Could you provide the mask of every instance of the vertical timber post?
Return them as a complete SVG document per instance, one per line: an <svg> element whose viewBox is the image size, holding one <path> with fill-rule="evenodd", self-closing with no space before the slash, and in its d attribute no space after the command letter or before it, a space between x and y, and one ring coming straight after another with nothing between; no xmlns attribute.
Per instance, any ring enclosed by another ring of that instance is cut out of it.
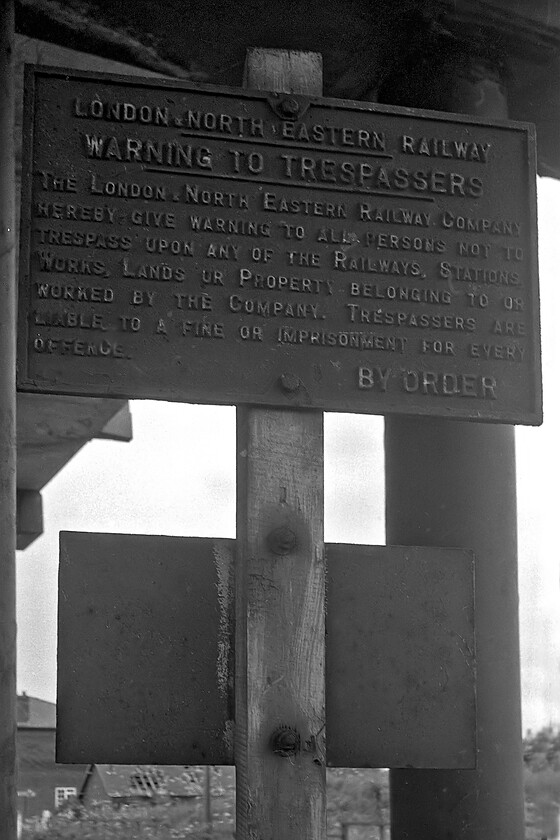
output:
<svg viewBox="0 0 560 840"><path fill-rule="evenodd" d="M477 769L461 771L428 771L398 770L391 773L392 839L402 840L522 840L524 832L518 618L515 456L514 427L397 416L385 419L386 472L387 543L466 547L475 551L475 628L477 643ZM446 110L497 119L507 118L506 98L497 72L484 62L460 55L456 61L449 61L431 82L432 90L440 85L447 90ZM426 100L413 103L418 107L434 107L427 88Z"/></svg>
<svg viewBox="0 0 560 840"><path fill-rule="evenodd" d="M14 140L14 6L12 0L1 0L0 5L0 177L0 840L15 840L17 831L16 786L16 636L15 601L15 469L16 465L15 434L15 167Z"/></svg>
<svg viewBox="0 0 560 840"><path fill-rule="evenodd" d="M322 412L241 408L238 412L238 468L236 598L236 705L235 748L238 840L323 840L326 836L325 699L324 649L325 569L323 533L323 421ZM254 49L247 56L245 87L297 94L322 95L321 57L317 54Z"/></svg>

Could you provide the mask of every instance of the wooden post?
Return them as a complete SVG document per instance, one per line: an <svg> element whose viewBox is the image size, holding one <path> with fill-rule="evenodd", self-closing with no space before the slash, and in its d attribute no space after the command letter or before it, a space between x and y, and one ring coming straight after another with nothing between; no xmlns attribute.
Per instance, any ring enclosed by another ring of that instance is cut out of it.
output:
<svg viewBox="0 0 560 840"><path fill-rule="evenodd" d="M323 840L326 835L325 707L324 652L325 565L323 535L323 420L321 412L243 408L238 413L238 500L236 588L236 705L235 748L238 840ZM252 49L247 58L245 87L320 96L322 89L321 58L315 54Z"/></svg>
<svg viewBox="0 0 560 840"><path fill-rule="evenodd" d="M239 840L285 840L288 836L308 840L323 840L326 832L324 654L323 435L321 413L248 409L238 412L238 482L239 486L236 585L236 725L235 758L237 774L237 836Z"/></svg>
<svg viewBox="0 0 560 840"><path fill-rule="evenodd" d="M387 541L404 545L455 545L475 550L475 626L477 645L477 727L478 769L470 771L430 771L396 770L391 773L392 840L443 840L450 837L465 840L520 840L524 837L518 622L516 505L514 427L395 416L386 419L385 430L387 485ZM430 96L441 88L449 91L447 108L497 120L507 118L506 98L496 72L480 62L463 58L463 62L450 60L446 75L434 73L418 107L434 107Z"/></svg>
<svg viewBox="0 0 560 840"><path fill-rule="evenodd" d="M12 0L3 0L0 4L0 153L0 840L15 840L17 831L16 766L15 744L16 736L16 646L15 591L16 493L15 488L15 257L15 166L14 143L14 80L13 57L14 9Z"/></svg>

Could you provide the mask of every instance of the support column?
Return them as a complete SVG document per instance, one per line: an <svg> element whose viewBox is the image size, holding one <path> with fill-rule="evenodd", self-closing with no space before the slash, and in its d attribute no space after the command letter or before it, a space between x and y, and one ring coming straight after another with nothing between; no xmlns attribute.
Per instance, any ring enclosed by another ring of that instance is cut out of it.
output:
<svg viewBox="0 0 560 840"><path fill-rule="evenodd" d="M477 724L478 768L471 771L436 771L396 770L391 775L392 840L523 840L524 822L518 624L517 551L514 427L434 419L397 417L386 418L385 433L386 465L386 515L388 544L456 546L475 550L475 625L477 644ZM432 95L435 88L439 97L445 92L447 110L498 119L507 117L506 98L497 72L479 60L461 55L440 66L425 89L423 101L406 102L417 107L434 107Z"/></svg>
<svg viewBox="0 0 560 840"><path fill-rule="evenodd" d="M16 635L15 612L15 545L16 537L15 518L16 504L15 481L15 250L14 209L15 197L13 32L14 34L14 9L12 0L1 0L0 5L0 147L2 151L0 155L0 840L15 840L17 828L15 747L16 729Z"/></svg>

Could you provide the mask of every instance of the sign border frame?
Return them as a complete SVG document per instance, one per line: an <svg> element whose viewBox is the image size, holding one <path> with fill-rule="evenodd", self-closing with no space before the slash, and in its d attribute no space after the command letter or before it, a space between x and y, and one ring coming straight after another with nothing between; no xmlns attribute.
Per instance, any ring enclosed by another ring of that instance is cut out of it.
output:
<svg viewBox="0 0 560 840"><path fill-rule="evenodd" d="M452 407L438 407L435 411L415 405L407 409L401 405L393 408L388 396L380 410L368 411L345 407L330 408L303 400L295 393L282 393L279 389L275 402L248 399L232 400L228 394L218 401L194 392L188 400L174 396L171 387L168 396L131 395L125 391L108 391L100 385L85 386L80 392L63 386L43 385L28 373L29 358L28 345L29 324L27 310L18 303L16 383L17 391L70 396L124 399L142 399L212 405L249 405L267 407L313 409L337 413L349 413L377 416L397 415L442 418L489 423L539 425L543 423L542 353L538 259L536 129L533 123L509 120L494 120L449 112L393 106L369 102L293 94L297 100L327 108L421 118L447 123L484 126L518 131L525 137L528 180L527 203L530 215L528 237L531 246L527 269L531 278L535 278L528 288L532 309L530 321L534 350L530 368L533 380L529 395L533 397L533 410L496 411L494 416L486 414L482 416L475 410L464 412ZM106 82L132 88L145 87L216 94L237 99L273 100L286 94L228 86L219 86L163 77L135 76L29 64L24 65L24 91L20 222L18 268L18 287L30 288L29 275L32 221L29 213L24 217L23 208L30 208L33 182L34 116L38 82L39 77Z"/></svg>

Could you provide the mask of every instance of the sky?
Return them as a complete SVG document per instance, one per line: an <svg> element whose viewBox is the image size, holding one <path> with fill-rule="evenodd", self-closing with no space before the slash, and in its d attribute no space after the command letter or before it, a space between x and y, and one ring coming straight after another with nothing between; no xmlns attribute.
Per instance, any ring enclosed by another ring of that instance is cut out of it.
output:
<svg viewBox="0 0 560 840"><path fill-rule="evenodd" d="M56 635L58 535L61 530L223 537L235 537L235 409L224 407L132 401L133 442L91 441L43 490L45 533L24 552L18 552L18 690L52 702L56 701ZM560 353L556 335L560 298L558 287L560 185L548 179L539 179L539 243L545 420L541 427L516 427L523 727L535 730L550 723L560 723L560 569L557 532L560 461L560 395L555 381L560 368ZM378 416L325 414L325 540L331 542L384 544L383 420Z"/></svg>

